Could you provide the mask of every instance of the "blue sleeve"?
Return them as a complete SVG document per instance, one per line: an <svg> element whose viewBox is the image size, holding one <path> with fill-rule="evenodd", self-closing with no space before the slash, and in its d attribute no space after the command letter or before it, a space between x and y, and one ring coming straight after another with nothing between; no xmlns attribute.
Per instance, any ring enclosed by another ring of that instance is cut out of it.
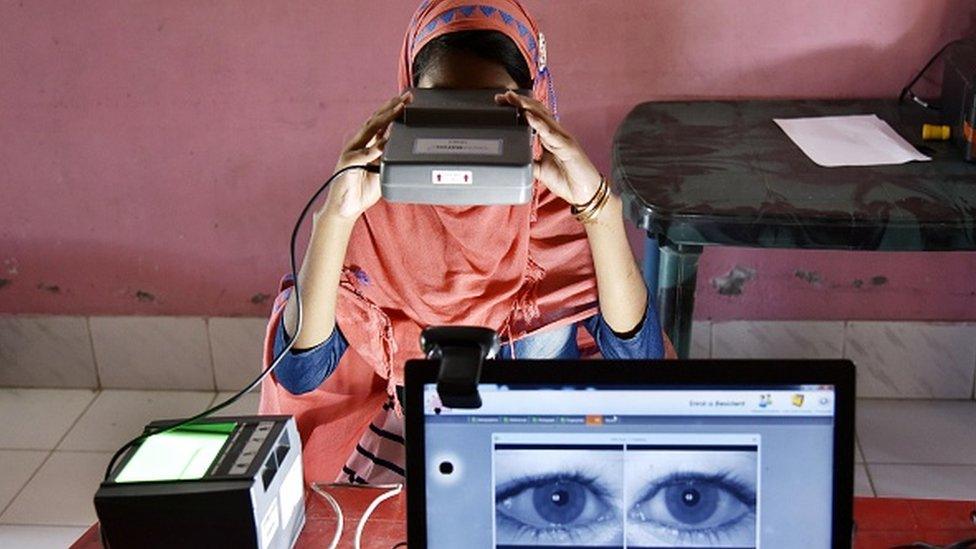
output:
<svg viewBox="0 0 976 549"><path fill-rule="evenodd" d="M611 359L659 359L664 357L664 344L660 327L655 309L649 295L644 317L635 333L624 335L616 334L604 320L602 315L598 314L585 320L584 325L589 332L594 338L604 358Z"/></svg>
<svg viewBox="0 0 976 549"><path fill-rule="evenodd" d="M303 350L291 350L282 359L274 371L275 378L287 390L293 394L301 394L309 392L321 385L325 380L335 369L340 359L347 348L348 343L336 325L330 337L315 347ZM274 353L276 357L290 340L284 328L284 322L280 321L277 329L274 345Z"/></svg>

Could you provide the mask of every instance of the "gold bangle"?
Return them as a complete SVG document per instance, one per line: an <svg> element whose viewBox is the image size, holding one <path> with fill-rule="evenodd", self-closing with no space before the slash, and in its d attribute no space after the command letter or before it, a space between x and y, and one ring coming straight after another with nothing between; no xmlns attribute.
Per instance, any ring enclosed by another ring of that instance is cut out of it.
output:
<svg viewBox="0 0 976 549"><path fill-rule="evenodd" d="M579 215L583 212L593 207L597 202L600 197L600 193L603 189L603 184L606 179L601 172L600 177L600 182L596 187L596 191L590 199L581 204L570 204L569 213L575 215Z"/></svg>
<svg viewBox="0 0 976 549"><path fill-rule="evenodd" d="M609 200L611 194L609 184L604 187L604 192L598 202L594 207L587 215L578 217L579 221L584 224L589 224L595 221L597 217L598 217Z"/></svg>
<svg viewBox="0 0 976 549"><path fill-rule="evenodd" d="M594 202L587 208L576 215L577 220L585 224L590 222L597 216L604 206L609 195L609 185L605 184L602 184Z"/></svg>
<svg viewBox="0 0 976 549"><path fill-rule="evenodd" d="M601 180L597 190L593 198L585 204L581 206L572 205L571 212L577 220L583 223L591 222L599 213L605 205L610 195L610 190L608 181L601 174Z"/></svg>

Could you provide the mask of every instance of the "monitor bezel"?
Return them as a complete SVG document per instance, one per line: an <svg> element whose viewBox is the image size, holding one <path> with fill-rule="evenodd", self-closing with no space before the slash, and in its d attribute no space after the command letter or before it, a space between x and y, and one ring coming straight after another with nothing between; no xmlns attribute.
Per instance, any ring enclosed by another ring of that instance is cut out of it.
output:
<svg viewBox="0 0 976 549"><path fill-rule="evenodd" d="M853 518L855 370L853 363L847 360L640 360L618 361L595 360L493 360L484 364L480 381L485 384L524 385L627 385L654 386L703 385L708 386L833 385L835 392L833 458L831 547L849 547L851 543ZM411 360L405 365L405 412L408 546L427 547L425 420L423 396L424 384L436 383L439 362L432 360ZM468 528L481 526L472 522L473 517L465 517Z"/></svg>

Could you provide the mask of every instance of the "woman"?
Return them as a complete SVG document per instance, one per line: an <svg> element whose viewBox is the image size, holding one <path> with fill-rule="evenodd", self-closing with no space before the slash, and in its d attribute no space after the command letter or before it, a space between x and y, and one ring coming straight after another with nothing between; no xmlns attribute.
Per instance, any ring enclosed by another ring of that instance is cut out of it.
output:
<svg viewBox="0 0 976 549"><path fill-rule="evenodd" d="M497 329L505 341L502 358L578 358L577 327L583 323L602 355L611 358L659 358L665 353L660 328L625 235L620 199L607 192L607 184L579 146L555 118L555 102L542 33L517 0L489 0L475 4L456 0L427 0L416 11L403 43L399 79L401 93L409 87L533 89L533 98L508 92L497 95L495 101L520 108L537 134L534 196L530 204L518 206L458 207L394 204L381 200L377 175L354 169L335 180L314 219L312 234L300 273L304 319L295 347L262 386L261 412L294 414L303 436L306 477L318 480L340 479L355 482L403 481L402 415L395 396L405 360L422 357L418 338L423 327L434 325L479 325ZM335 169L379 161L388 128L412 97L407 91L385 103L346 145ZM267 332L265 357L266 365L296 331L295 300L287 277L276 301Z"/></svg>

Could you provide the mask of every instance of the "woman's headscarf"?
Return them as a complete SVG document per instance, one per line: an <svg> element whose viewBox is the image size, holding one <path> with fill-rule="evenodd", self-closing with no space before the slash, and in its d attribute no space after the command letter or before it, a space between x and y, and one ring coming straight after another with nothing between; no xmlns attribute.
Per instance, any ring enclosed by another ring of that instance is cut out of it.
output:
<svg viewBox="0 0 976 549"><path fill-rule="evenodd" d="M417 53L431 40L448 33L477 30L485 31L490 30L499 32L509 37L519 49L527 63L533 83L534 98L547 105L554 115L558 115L555 95L547 63L545 40L535 21L517 0L479 2L426 0L419 6L412 19L403 43L399 63L398 84L401 92L413 84L412 65Z"/></svg>
<svg viewBox="0 0 976 549"><path fill-rule="evenodd" d="M598 312L593 263L583 227L568 213L568 205L536 181L532 202L523 206L447 207L377 202L356 223L347 252L337 306L337 325L350 344L334 373L318 389L303 395L292 395L269 378L262 388L262 411L294 414L305 439L307 469L311 478L333 478L376 411L402 381L405 360L423 357L418 341L422 328L434 325L474 325L494 328L509 342L543 329L576 322ZM535 21L516 0L488 0L477 2L453 0L424 0L412 18L401 51L399 81L401 90L411 86L413 57L431 40L447 33L470 30L497 30L513 40L527 61L534 84L532 94L555 112L555 101L542 36ZM272 336L285 301L280 295L267 333ZM266 364L272 351L266 347Z"/></svg>

